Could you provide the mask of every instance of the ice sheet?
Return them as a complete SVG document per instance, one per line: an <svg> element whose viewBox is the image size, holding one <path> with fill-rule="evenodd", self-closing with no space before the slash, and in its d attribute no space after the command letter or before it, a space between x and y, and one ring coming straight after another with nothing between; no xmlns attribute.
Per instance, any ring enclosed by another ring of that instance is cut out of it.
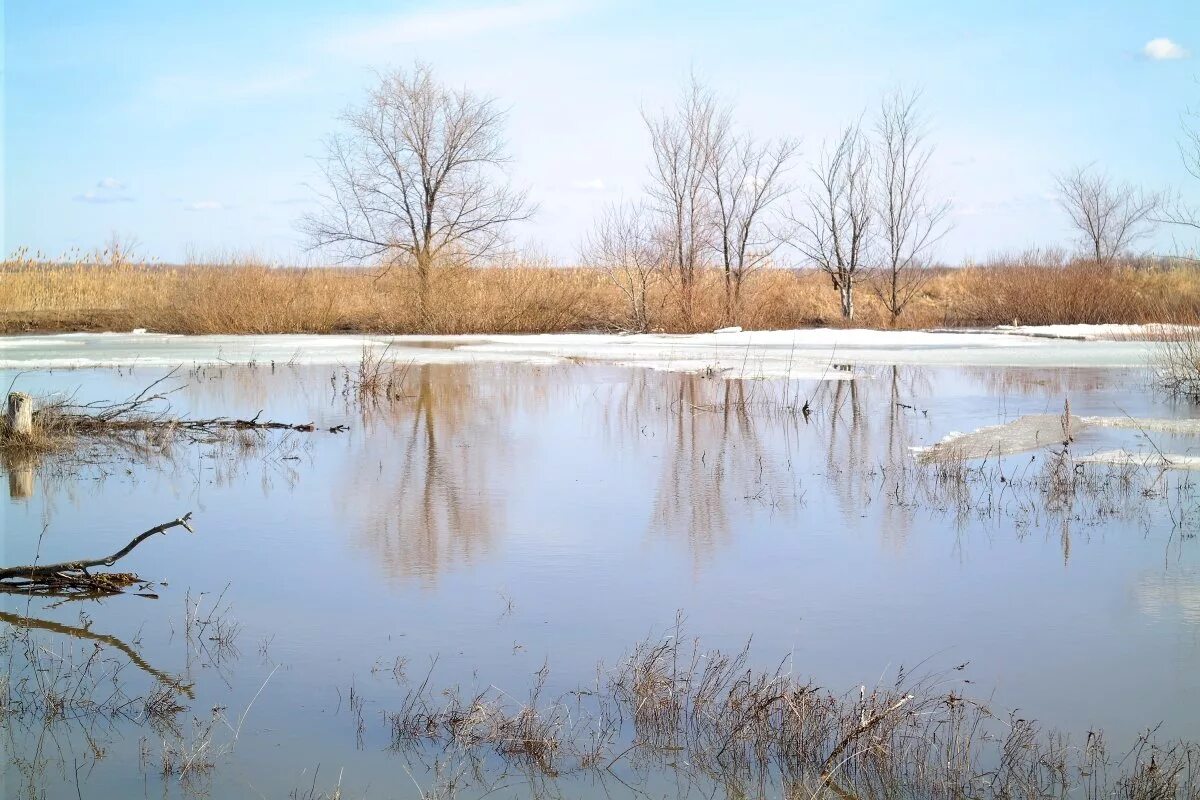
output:
<svg viewBox="0 0 1200 800"><path fill-rule="evenodd" d="M1064 425L1064 416L1054 414L1034 414L1023 416L1003 424L984 427L968 432L952 432L932 446L913 449L919 461L928 463L967 459L978 459L1010 455L1056 445L1062 446L1068 437L1074 439L1091 427L1102 427L1189 436L1200 436L1200 419L1165 419L1095 416L1070 416L1069 434Z"/></svg>
<svg viewBox="0 0 1200 800"><path fill-rule="evenodd" d="M91 333L0 337L0 370L259 362L322 364L357 362L364 347L388 348L396 360L429 363L516 361L543 364L580 360L689 372L711 372L731 377L847 378L845 367L902 364L1061 367L1142 367L1151 362L1154 344L1143 339L1160 329L1155 326L1053 326L1045 328L1011 328L982 331L889 331L858 329L815 329L780 331L728 331L690 335L549 334L541 335L434 336L315 335L188 336L147 333Z"/></svg>
<svg viewBox="0 0 1200 800"><path fill-rule="evenodd" d="M1082 456L1076 459L1078 462L1108 464L1121 466L1126 465L1159 469L1180 469L1195 470L1200 469L1200 457L1180 454L1151 452L1132 452L1122 449L1105 451Z"/></svg>

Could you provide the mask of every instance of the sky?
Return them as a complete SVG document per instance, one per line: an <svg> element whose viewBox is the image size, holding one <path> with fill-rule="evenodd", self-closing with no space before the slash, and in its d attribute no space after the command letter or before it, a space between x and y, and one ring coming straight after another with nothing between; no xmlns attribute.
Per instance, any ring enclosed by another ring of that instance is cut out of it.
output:
<svg viewBox="0 0 1200 800"><path fill-rule="evenodd" d="M932 187L952 205L950 233L939 243L938 258L951 263L1073 241L1066 217L1053 200L1054 173L1093 162L1116 178L1156 189L1175 187L1200 202L1200 183L1184 173L1177 148L1182 113L1200 107L1200 13L1194 0L1012 0L1000 4L938 0L817 2L791 1L485 0L470 3L287 0L162 2L158 0L19 0L3 3L3 251L24 247L49 256L100 246L115 235L138 244L138 254L168 262L239 255L292 263L317 263L296 223L315 206L323 139L338 130L338 113L363 99L378 71L425 61L446 84L494 96L507 111L511 181L528 188L539 212L512 232L517 245L569 263L593 221L605 204L643 196L650 146L640 112L671 104L692 71L735 107L736 124L758 136L799 138L802 153L790 179L803 188L824 141L848 122L870 113L890 89L920 89L933 146ZM1196 248L1200 243L1165 229L1146 245L1160 251Z"/></svg>

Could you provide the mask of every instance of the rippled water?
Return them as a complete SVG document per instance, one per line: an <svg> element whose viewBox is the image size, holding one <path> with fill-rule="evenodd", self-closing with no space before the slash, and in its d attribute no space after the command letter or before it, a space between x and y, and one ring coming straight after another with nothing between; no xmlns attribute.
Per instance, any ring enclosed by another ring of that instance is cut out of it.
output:
<svg viewBox="0 0 1200 800"><path fill-rule="evenodd" d="M192 510L195 535L177 532L146 542L120 565L162 585L155 600L126 595L88 604L5 596L3 611L117 638L157 670L195 682L182 732L217 705L240 731L199 788L160 773L164 733L139 720L69 723L53 729L6 719L5 797L39 788L52 798L145 796L286 797L291 790L332 784L340 771L346 796L416 797L431 778L390 752L382 715L430 671L437 685L495 686L522 698L544 663L553 689L567 690L594 676L598 660L612 663L638 641L670 631L679 612L706 647L736 648L752 637L754 663L788 668L838 692L915 668L971 681L966 691L1075 735L1101 727L1121 743L1159 722L1164 736L1200 739L1200 572L1188 473L1138 475L1127 492L1111 490L1055 508L1033 492L995 483L964 507L920 476L910 448L1030 413L1059 413L1066 397L1078 416L1193 417L1150 392L1144 370L917 367L873 367L849 381L743 381L594 365L413 365L399 402L358 403L331 367L204 368L185 376L172 400L175 412L348 425L347 433L272 434L231 444L177 444L164 456L43 465L29 495L4 500L4 564L109 553L142 529ZM124 398L162 374L159 369L24 373L17 382L29 392L71 391L82 400ZM219 595L223 618L239 626L232 647L187 637L188 598L209 610ZM1094 430L1081 433L1076 452L1152 446L1137 430ZM43 627L39 640L49 651L90 653L95 642ZM1012 479L1033 474L1047 453L1015 455L994 466ZM1194 455L1200 441L1156 433L1152 447ZM116 679L153 686L153 674L133 663ZM104 657L119 660L122 650L102 641ZM350 696L362 703L362 729Z"/></svg>

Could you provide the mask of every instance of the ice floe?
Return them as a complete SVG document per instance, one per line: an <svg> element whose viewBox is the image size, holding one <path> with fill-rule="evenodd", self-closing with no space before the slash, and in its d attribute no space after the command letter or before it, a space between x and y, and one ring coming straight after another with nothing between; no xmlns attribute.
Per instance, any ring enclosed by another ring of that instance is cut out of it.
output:
<svg viewBox="0 0 1200 800"><path fill-rule="evenodd" d="M1069 425L1062 414L1032 414L1023 416L1006 423L980 428L970 432L952 432L934 445L913 449L919 461L927 463L1006 456L1050 446L1063 446L1069 439L1073 440L1091 428L1112 428L1180 435L1200 436L1200 419L1165 419L1095 416L1070 416ZM1082 461L1094 456L1077 458ZM1179 456L1185 460L1191 456Z"/></svg>

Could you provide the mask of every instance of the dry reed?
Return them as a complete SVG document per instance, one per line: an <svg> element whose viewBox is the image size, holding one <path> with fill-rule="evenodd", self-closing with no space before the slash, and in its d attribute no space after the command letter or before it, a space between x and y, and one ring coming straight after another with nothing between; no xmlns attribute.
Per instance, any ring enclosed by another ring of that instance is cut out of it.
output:
<svg viewBox="0 0 1200 800"><path fill-rule="evenodd" d="M553 780L584 773L602 781L611 774L627 789L639 778L669 770L683 774L685 785L713 785L734 797L876 797L977 798L1120 797L1140 800L1200 797L1200 777L1194 768L1200 753L1192 743L1154 744L1149 733L1139 737L1129 753L1109 753L1100 733L1091 732L1078 744L1023 717L996 713L985 703L963 696L956 680L944 674L915 678L901 670L893 683L837 695L795 678L785 666L764 670L751 666L747 647L735 652L703 651L676 626L669 636L643 641L613 669L602 672L595 686L582 687L550 702L539 702L546 682L545 669L538 673L526 704L495 688L478 693L432 689L428 677L409 694L398 711L387 716L394 749L437 756L453 751L474 767L456 772L457 781L472 773L485 785L486 764L474 754L488 751L505 774L509 767Z"/></svg>
<svg viewBox="0 0 1200 800"><path fill-rule="evenodd" d="M629 328L627 303L600 269L529 264L438 271L433 279L431 309L421 317L414 276L400 269L381 275L366 269L273 267L249 260L217 265L176 266L134 263L95 256L52 263L20 254L0 266L0 333L145 329L183 334L245 334L363 332L386 333L532 333ZM922 291L895 324L907 328L1010 324L1179 322L1200 319L1200 272L1187 263L1138 263L1100 267L1045 254L1033 254L960 268L932 269ZM813 270L769 269L758 272L745 288L738 325L756 330L843 325L836 294L823 274ZM695 289L695 318L686 323L666 283L654 288L647 302L651 329L675 332L707 331L723 325L723 285L717 270L702 272ZM894 322L865 283L857 299L857 326L888 327Z"/></svg>

